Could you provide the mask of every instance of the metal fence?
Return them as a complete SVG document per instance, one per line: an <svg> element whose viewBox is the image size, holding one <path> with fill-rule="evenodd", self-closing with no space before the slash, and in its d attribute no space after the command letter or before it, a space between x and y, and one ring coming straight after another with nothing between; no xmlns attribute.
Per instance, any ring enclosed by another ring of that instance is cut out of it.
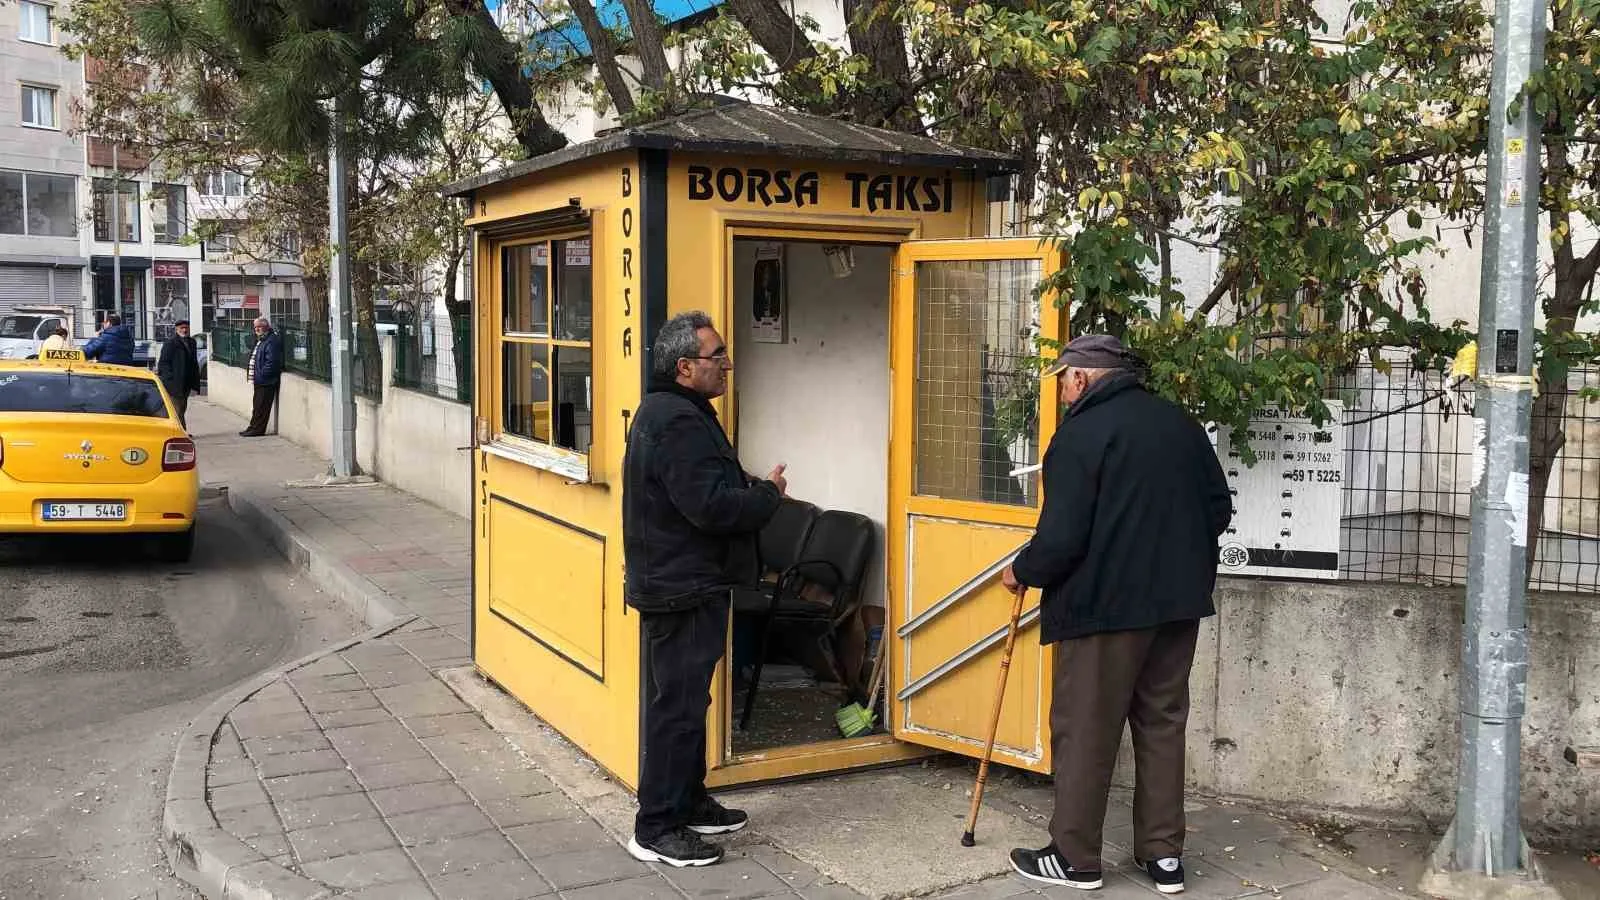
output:
<svg viewBox="0 0 1600 900"><path fill-rule="evenodd" d="M331 338L326 328L296 323L284 323L275 327L284 342L284 369L323 382L331 382ZM220 362L239 367L246 367L256 342L255 334L247 324L241 326L216 322L210 334L212 353ZM357 394L380 402L382 391L382 363L378 347L358 347L352 358L353 391ZM366 353L373 357L371 364L367 364Z"/></svg>
<svg viewBox="0 0 1600 900"><path fill-rule="evenodd" d="M1333 396L1344 402L1346 454L1341 531L1341 575L1347 579L1442 584L1464 584L1467 569L1474 440L1471 381L1452 389L1438 372L1415 372L1402 361L1395 361L1387 369L1366 364L1334 380ZM1600 403L1578 395L1584 389L1600 389L1600 369L1573 370L1562 425L1566 442L1553 463L1530 587L1551 590L1600 592Z"/></svg>
<svg viewBox="0 0 1600 900"><path fill-rule="evenodd" d="M472 391L472 340L470 316L452 316L448 320L432 319L420 323L408 322L400 324L394 340L393 385L462 403L470 403Z"/></svg>

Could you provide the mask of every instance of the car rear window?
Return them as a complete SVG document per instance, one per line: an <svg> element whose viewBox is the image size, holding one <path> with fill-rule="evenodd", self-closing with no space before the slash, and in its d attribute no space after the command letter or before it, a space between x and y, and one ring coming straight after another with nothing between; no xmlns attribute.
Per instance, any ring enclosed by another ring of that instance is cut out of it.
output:
<svg viewBox="0 0 1600 900"><path fill-rule="evenodd" d="M105 414L157 418L168 418L164 400L155 382L147 379L115 376L78 374L67 372L0 372L0 412L35 412Z"/></svg>
<svg viewBox="0 0 1600 900"><path fill-rule="evenodd" d="M42 320L41 316L12 315L10 316L0 316L0 338L33 338L36 330Z"/></svg>

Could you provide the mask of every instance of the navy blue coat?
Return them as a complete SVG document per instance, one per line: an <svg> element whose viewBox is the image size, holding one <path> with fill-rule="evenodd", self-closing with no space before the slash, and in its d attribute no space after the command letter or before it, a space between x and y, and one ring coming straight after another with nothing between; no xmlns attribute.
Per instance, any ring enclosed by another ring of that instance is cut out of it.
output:
<svg viewBox="0 0 1600 900"><path fill-rule="evenodd" d="M85 345L84 350L86 356L104 363L130 366L134 364L134 338L131 326L124 324L105 328Z"/></svg>
<svg viewBox="0 0 1600 900"><path fill-rule="evenodd" d="M259 386L279 384L283 365L283 348L282 337L275 331L269 331L257 342L257 350L253 350L255 366L253 376L253 384Z"/></svg>

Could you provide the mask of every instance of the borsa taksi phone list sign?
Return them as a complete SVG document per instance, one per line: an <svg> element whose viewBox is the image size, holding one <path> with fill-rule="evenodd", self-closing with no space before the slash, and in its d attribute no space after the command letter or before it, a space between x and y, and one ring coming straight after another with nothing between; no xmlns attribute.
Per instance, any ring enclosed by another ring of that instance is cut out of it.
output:
<svg viewBox="0 0 1600 900"><path fill-rule="evenodd" d="M1227 428L1217 430L1217 451L1229 484L1234 506L1233 520L1220 541L1219 572L1223 574L1335 579L1339 572L1340 528L1345 469L1345 445L1341 402L1328 401L1329 418L1320 428L1308 418L1273 408L1262 410L1249 425L1247 441L1258 457L1253 467L1246 465Z"/></svg>

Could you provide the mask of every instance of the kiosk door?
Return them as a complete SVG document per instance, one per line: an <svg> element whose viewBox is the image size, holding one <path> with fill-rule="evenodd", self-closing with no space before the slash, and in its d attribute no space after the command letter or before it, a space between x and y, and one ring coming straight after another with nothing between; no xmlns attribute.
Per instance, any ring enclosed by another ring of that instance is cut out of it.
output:
<svg viewBox="0 0 1600 900"><path fill-rule="evenodd" d="M892 646L888 686L894 735L903 740L953 752L979 755L985 742L1012 597L1000 584L1000 573L1031 533L1041 504L1038 472L1017 472L1037 464L1057 421L1054 385L1042 385L1029 359L1039 355L1038 338L1060 339L1064 315L1050 294L1037 293L1039 282L1060 267L1060 251L1033 238L914 242L902 244L895 259L891 503L889 518ZM1047 732L1051 665L1038 640L1038 594L1029 592L1010 672L995 748L996 760L1036 771L1049 771Z"/></svg>

